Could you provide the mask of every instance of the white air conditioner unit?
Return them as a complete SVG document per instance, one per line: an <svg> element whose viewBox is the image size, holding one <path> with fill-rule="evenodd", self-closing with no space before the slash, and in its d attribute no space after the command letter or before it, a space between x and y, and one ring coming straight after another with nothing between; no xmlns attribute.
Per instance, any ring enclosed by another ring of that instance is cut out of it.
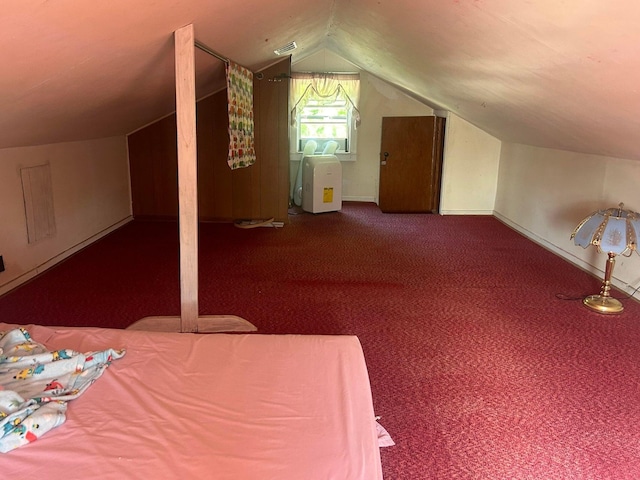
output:
<svg viewBox="0 0 640 480"><path fill-rule="evenodd" d="M320 213L341 210L342 202L341 191L342 193L342 167L340 162L335 155L316 155L312 156L305 156L302 161L303 163L302 180L302 210L312 213Z"/></svg>

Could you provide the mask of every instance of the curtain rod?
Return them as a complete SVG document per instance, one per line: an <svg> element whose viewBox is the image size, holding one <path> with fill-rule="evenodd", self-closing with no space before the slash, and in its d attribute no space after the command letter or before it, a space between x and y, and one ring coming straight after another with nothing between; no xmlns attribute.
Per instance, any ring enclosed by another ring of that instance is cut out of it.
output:
<svg viewBox="0 0 640 480"><path fill-rule="evenodd" d="M196 47L207 53L212 56L213 56L227 64L229 64L229 59L223 56L218 54L206 46L196 40L194 43L195 47Z"/></svg>
<svg viewBox="0 0 640 480"><path fill-rule="evenodd" d="M196 47L220 60L229 66L230 61L229 59L215 52L203 44L195 40L194 43L195 47ZM258 72L253 75L259 80L262 80L264 76L261 72Z"/></svg>

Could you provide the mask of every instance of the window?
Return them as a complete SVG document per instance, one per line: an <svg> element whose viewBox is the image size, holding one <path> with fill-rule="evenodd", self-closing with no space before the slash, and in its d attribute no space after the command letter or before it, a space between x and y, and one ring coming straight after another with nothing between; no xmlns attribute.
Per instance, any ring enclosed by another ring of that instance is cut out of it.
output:
<svg viewBox="0 0 640 480"><path fill-rule="evenodd" d="M324 149L328 142L333 141L337 142L339 152L349 152L349 141L351 128L349 107L346 100L342 99L338 99L335 101L324 105L315 100L310 100L308 104L304 107L298 116L297 122L298 128L298 151L302 152L309 140L314 140L317 145L316 153L321 153Z"/></svg>
<svg viewBox="0 0 640 480"><path fill-rule="evenodd" d="M355 75L302 74L294 74L292 82L292 123L295 127L295 151L299 153L304 151L310 140L316 141L316 149L314 153L319 154L323 153L325 146L330 142L337 142L337 148L336 153L350 153L355 151L355 131L356 125L359 121L359 113L356 104L359 87L359 77Z"/></svg>

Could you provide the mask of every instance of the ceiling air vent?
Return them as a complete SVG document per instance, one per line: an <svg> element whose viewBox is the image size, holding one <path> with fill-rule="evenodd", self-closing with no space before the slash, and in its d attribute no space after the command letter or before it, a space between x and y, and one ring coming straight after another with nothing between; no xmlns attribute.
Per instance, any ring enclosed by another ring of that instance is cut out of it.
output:
<svg viewBox="0 0 640 480"><path fill-rule="evenodd" d="M274 53L278 55L282 55L287 54L287 53L292 51L297 48L297 46L295 42L291 42L286 45L282 47L275 50L274 49Z"/></svg>

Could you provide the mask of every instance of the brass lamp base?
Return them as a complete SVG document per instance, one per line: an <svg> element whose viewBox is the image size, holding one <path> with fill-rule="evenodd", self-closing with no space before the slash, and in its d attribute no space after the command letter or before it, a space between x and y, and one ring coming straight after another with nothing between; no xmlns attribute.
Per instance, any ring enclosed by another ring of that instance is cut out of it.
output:
<svg viewBox="0 0 640 480"><path fill-rule="evenodd" d="M605 314L610 314L623 312L624 308L621 302L616 299L609 296L597 295L590 295L583 299L583 304L587 307L597 312Z"/></svg>

